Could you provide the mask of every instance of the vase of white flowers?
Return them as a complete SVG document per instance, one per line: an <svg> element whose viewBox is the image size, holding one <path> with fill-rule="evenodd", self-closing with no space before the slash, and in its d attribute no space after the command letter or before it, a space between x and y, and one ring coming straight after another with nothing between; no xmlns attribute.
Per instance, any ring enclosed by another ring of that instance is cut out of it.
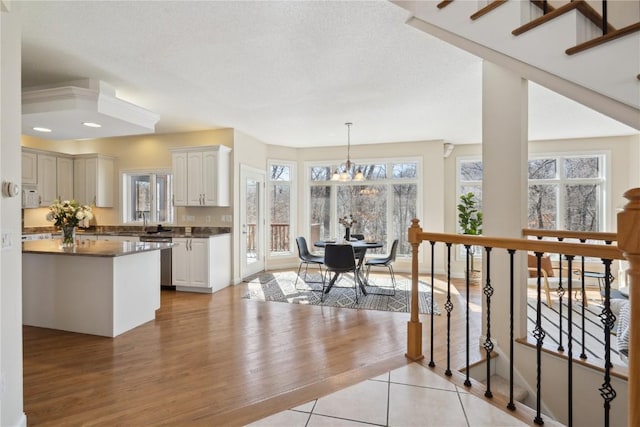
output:
<svg viewBox="0 0 640 427"><path fill-rule="evenodd" d="M354 224L358 222L353 218L352 214L347 216L346 215L343 217L339 218L339 223L345 226L345 234L344 239L348 241L350 240L351 236L350 230L353 225Z"/></svg>
<svg viewBox="0 0 640 427"><path fill-rule="evenodd" d="M55 226L60 227L62 232L62 240L63 246L75 246L75 233L76 227L87 228L90 226L90 221L94 217L90 206L80 204L74 200L66 201L61 201L56 199L53 204L49 206L49 211L46 217L48 221L53 221Z"/></svg>

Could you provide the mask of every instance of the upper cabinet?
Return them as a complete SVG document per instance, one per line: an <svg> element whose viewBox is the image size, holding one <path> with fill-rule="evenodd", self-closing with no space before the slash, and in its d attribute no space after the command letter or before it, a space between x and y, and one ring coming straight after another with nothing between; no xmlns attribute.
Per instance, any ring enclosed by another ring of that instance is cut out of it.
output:
<svg viewBox="0 0 640 427"><path fill-rule="evenodd" d="M75 155L44 151L28 148L22 148L22 186L36 186L40 201L40 206L50 206L56 199L63 200L69 200L74 199L83 204L92 204L97 207L113 207L114 187L114 158L97 154Z"/></svg>
<svg viewBox="0 0 640 427"><path fill-rule="evenodd" d="M57 161L55 155L39 154L37 156L37 187L40 198L40 206L47 206L52 204L57 197Z"/></svg>
<svg viewBox="0 0 640 427"><path fill-rule="evenodd" d="M23 149L22 154L22 182L23 186L35 186L38 190L40 206L47 206L53 203L56 199L65 200L69 200L73 198L73 160L71 156L59 153L47 152L40 152L33 150Z"/></svg>
<svg viewBox="0 0 640 427"><path fill-rule="evenodd" d="M73 161L74 165L74 198L81 203L93 205L97 207L113 207L113 195L114 159L107 156L91 154L75 156Z"/></svg>
<svg viewBox="0 0 640 427"><path fill-rule="evenodd" d="M172 159L174 194L174 206L229 206L229 173L230 153L231 149L223 145L214 145L172 149Z"/></svg>
<svg viewBox="0 0 640 427"><path fill-rule="evenodd" d="M58 156L56 159L56 178L57 198L61 200L70 200L74 198L74 165L72 157L64 157Z"/></svg>
<svg viewBox="0 0 640 427"><path fill-rule="evenodd" d="M37 185L37 154L34 152L22 150L22 185Z"/></svg>

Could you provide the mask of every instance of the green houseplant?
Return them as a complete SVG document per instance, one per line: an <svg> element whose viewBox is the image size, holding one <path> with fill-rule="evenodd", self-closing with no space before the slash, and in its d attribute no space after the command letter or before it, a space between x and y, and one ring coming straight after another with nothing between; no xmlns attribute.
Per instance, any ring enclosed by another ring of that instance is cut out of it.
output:
<svg viewBox="0 0 640 427"><path fill-rule="evenodd" d="M458 214L458 222L463 234L472 235L482 235L482 213L478 208L478 202L474 193L470 192L461 195L457 206ZM474 266L473 247L471 247L470 273L474 273Z"/></svg>

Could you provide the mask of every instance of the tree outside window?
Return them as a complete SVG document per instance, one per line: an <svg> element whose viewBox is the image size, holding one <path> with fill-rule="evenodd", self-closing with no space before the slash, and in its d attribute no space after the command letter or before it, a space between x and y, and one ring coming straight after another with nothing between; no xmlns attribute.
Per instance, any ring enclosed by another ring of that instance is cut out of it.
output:
<svg viewBox="0 0 640 427"><path fill-rule="evenodd" d="M292 193L291 187L292 181L292 165L276 162L270 164L269 185L269 219L270 223L269 232L269 246L271 255L284 255L292 253L291 244L291 223L292 207L291 203Z"/></svg>
<svg viewBox="0 0 640 427"><path fill-rule="evenodd" d="M172 174L167 172L129 172L123 174L123 223L174 223L174 210L172 204Z"/></svg>
<svg viewBox="0 0 640 427"><path fill-rule="evenodd" d="M395 239L399 239L398 256L410 256L411 248L407 241L408 235L407 231L411 224L411 220L417 216L418 193L418 163L414 161L391 161L358 165L365 177L365 181L351 182L342 182L330 181L333 166L313 166L309 168L310 178L309 208L310 234L311 240L338 238L344 236L345 228L337 222L340 217L352 215L357 222L351 227L351 234L362 234L366 237L383 242L384 247L376 251L382 253L388 252L391 242Z"/></svg>
<svg viewBox="0 0 640 427"><path fill-rule="evenodd" d="M604 167L605 156L600 154L588 155L575 154L564 156L546 156L530 159L528 163L528 227L535 229L562 229L574 231L601 231L603 226L605 172ZM458 170L459 194L473 192L478 200L482 201L482 160L460 160Z"/></svg>

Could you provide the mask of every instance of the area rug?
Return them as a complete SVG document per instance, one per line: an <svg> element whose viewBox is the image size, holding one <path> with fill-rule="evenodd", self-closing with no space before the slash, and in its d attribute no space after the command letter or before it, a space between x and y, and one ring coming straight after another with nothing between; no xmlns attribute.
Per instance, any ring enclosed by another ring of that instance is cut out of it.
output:
<svg viewBox="0 0 640 427"><path fill-rule="evenodd" d="M300 276L296 287L296 272L261 273L256 277L247 280L248 292L244 297L252 300L282 302L295 304L316 305L344 308L376 310L398 312L409 312L411 299L410 280L397 278L397 288L394 296L390 278L379 277L371 278L370 283L375 286L366 286L367 295L358 294L358 300L356 304L352 275L342 275L336 284L322 300L321 283L321 277L318 273L310 274L306 281ZM419 312L423 314L429 314L431 309L431 292L430 285L424 282L419 282ZM434 314L440 314L437 306L434 302Z"/></svg>

